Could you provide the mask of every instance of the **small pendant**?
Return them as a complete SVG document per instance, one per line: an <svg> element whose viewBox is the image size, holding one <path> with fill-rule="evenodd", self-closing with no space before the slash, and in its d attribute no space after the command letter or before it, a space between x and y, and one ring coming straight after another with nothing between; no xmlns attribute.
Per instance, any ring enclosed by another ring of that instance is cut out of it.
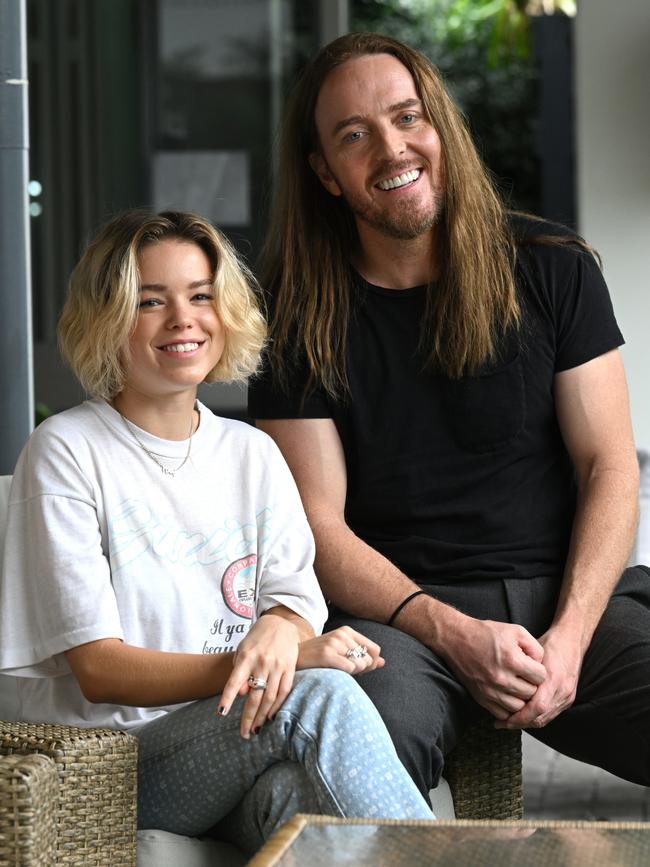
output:
<svg viewBox="0 0 650 867"><path fill-rule="evenodd" d="M171 476L173 478L175 475L176 470L171 470L161 465L160 467L162 472L167 475Z"/></svg>

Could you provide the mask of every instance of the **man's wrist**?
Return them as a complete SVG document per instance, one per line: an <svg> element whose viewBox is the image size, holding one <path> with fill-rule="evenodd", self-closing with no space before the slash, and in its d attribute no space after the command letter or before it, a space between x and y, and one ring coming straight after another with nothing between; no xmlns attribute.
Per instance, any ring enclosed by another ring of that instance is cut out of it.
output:
<svg viewBox="0 0 650 867"><path fill-rule="evenodd" d="M594 629L590 628L581 617L576 617L564 616L555 620L548 629L545 636L546 640L560 641L566 646L571 646L575 647L582 658L590 645Z"/></svg>
<svg viewBox="0 0 650 867"><path fill-rule="evenodd" d="M456 645L458 637L466 634L470 622L472 618L450 605L437 601L437 607L433 613L432 638L429 647L445 659L453 655L453 649Z"/></svg>
<svg viewBox="0 0 650 867"><path fill-rule="evenodd" d="M450 605L444 603L425 592L408 604L400 614L395 625L403 631L407 632L433 651L444 657L449 654L451 645L455 643L455 637L465 629L470 618Z"/></svg>
<svg viewBox="0 0 650 867"><path fill-rule="evenodd" d="M574 592L564 592L559 601L552 623L547 632L567 643L579 646L581 654L584 655L590 644L595 630L602 615L601 607L596 604L591 606L587 604L585 598L581 598Z"/></svg>
<svg viewBox="0 0 650 867"><path fill-rule="evenodd" d="M419 596L426 595L426 591L419 589L406 596L404 600L400 602L387 620L386 625L393 626L397 618L406 606L414 599Z"/></svg>

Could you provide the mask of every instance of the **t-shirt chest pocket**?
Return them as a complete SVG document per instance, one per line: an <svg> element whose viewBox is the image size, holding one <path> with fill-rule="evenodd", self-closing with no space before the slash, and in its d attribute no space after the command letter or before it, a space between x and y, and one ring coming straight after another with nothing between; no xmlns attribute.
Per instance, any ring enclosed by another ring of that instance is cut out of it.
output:
<svg viewBox="0 0 650 867"><path fill-rule="evenodd" d="M465 449L476 452L492 451L505 446L520 434L524 426L526 410L523 365L519 352L512 360L487 369L475 376L469 376L456 380L444 379L443 384L443 399L450 429L456 442Z"/></svg>

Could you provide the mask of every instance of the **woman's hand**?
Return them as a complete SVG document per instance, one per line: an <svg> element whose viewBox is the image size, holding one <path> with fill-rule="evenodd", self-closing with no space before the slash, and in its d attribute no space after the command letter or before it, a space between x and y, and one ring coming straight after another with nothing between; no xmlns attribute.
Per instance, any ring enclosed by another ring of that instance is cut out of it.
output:
<svg viewBox="0 0 650 867"><path fill-rule="evenodd" d="M251 732L256 733L266 720L275 714L287 697L292 687L298 654L300 635L297 626L282 616L266 613L258 619L238 646L233 663L233 670L222 692L219 710L220 715L227 714L237 696L249 694L243 709L240 727L242 737L249 739ZM266 681L266 689L252 689L248 682L250 676Z"/></svg>
<svg viewBox="0 0 650 867"><path fill-rule="evenodd" d="M298 660L296 668L300 670L312 668L336 668L354 675L370 671L384 666L385 661L380 654L380 646L348 626L343 626L320 636L300 642ZM355 648L365 649L366 654L349 656L348 652Z"/></svg>

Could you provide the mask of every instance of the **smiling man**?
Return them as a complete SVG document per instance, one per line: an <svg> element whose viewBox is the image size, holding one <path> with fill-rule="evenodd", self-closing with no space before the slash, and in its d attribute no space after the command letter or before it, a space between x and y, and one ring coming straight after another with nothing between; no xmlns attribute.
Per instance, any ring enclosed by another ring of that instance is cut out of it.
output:
<svg viewBox="0 0 650 867"><path fill-rule="evenodd" d="M249 412L277 441L294 473L317 543L316 572L331 603L331 626L347 622L382 646L386 667L359 678L387 723L400 756L423 793L436 784L461 726L488 713L499 727L523 728L563 752L645 785L650 783L650 571L643 566L624 571L636 527L638 471L619 347L623 342L594 252L587 243L565 228L506 211L437 72L424 57L400 43L378 34L350 34L326 46L307 67L287 112L281 149L275 212L271 219L264 281L271 297L271 337L266 372L250 387Z"/></svg>

